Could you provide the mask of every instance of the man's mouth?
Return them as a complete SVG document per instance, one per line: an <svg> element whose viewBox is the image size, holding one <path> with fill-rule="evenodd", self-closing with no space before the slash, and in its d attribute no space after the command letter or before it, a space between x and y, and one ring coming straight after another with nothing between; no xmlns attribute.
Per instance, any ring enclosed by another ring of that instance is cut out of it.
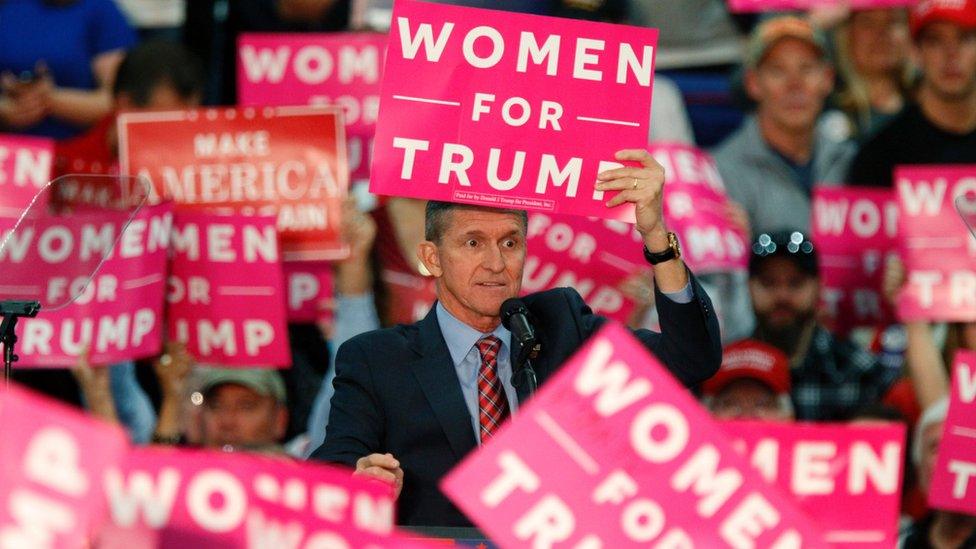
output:
<svg viewBox="0 0 976 549"><path fill-rule="evenodd" d="M477 285L487 287L503 287L507 286L507 284L503 282L478 282Z"/></svg>

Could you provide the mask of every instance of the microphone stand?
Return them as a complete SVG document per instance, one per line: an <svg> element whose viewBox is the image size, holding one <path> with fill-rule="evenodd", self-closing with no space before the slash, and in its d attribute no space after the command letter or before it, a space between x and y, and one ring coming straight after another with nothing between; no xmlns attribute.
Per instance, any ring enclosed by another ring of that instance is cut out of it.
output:
<svg viewBox="0 0 976 549"><path fill-rule="evenodd" d="M531 363L530 357L534 357L538 350L538 346L534 341L528 345L524 345L513 367L512 383L518 391L524 388L529 398L533 397L538 387L536 374L534 368Z"/></svg>
<svg viewBox="0 0 976 549"><path fill-rule="evenodd" d="M13 351L18 338L15 333L15 327L20 317L35 317L40 309L40 302L34 301L2 300L0 304L0 316L4 317L0 325L0 342L3 346L4 380L4 388L8 387L13 364L20 358Z"/></svg>

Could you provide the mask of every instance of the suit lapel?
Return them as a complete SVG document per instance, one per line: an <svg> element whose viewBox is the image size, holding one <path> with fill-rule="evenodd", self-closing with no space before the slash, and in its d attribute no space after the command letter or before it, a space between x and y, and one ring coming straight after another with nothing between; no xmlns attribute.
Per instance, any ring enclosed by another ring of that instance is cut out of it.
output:
<svg viewBox="0 0 976 549"><path fill-rule="evenodd" d="M433 306L427 316L418 323L419 331L418 351L421 357L413 361L410 366L421 388L445 434L454 453L459 460L476 447L470 415L464 400L452 360L436 318L435 308Z"/></svg>

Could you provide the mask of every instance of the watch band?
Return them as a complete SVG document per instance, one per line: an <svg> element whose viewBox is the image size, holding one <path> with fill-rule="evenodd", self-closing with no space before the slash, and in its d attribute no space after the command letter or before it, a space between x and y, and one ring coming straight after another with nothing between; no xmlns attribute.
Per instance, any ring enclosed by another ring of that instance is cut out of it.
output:
<svg viewBox="0 0 976 549"><path fill-rule="evenodd" d="M653 252L649 251L645 244L643 247L643 253L646 261L652 265L655 265L672 259L676 259L680 257L680 249L676 235L672 232L668 232L669 245L666 250L659 252Z"/></svg>

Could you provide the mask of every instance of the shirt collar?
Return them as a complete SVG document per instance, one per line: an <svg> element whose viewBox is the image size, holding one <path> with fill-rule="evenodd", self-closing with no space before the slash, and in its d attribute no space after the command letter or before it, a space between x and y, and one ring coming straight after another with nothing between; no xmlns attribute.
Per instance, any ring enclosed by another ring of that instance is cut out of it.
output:
<svg viewBox="0 0 976 549"><path fill-rule="evenodd" d="M438 322L452 359L454 365L458 366L464 359L479 340L487 334L480 332L459 320L454 316L438 301L436 305L436 313ZM491 333L501 340L502 347L499 351L499 356L508 356L501 353L507 353L510 348L511 333L500 324Z"/></svg>

